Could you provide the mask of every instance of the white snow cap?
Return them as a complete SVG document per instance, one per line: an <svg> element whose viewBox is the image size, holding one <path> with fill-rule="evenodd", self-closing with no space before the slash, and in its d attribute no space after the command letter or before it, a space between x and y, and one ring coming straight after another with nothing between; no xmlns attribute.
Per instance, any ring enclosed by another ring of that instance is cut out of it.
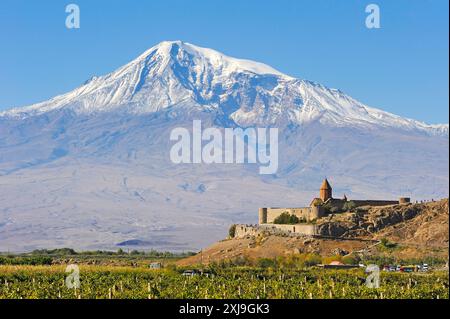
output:
<svg viewBox="0 0 450 319"><path fill-rule="evenodd" d="M198 46L178 40L174 41L164 41L149 49L142 54L138 59L139 60L144 59L154 52L157 51L159 55L166 57L170 59L173 53L171 51L175 48L185 51L194 56L194 60L200 65L209 64L211 67L222 70L223 75L228 75L234 72L249 72L262 75L266 74L270 74L286 78L287 79L293 79L293 78L263 63L257 62L250 60L234 58L212 49Z"/></svg>
<svg viewBox="0 0 450 319"><path fill-rule="evenodd" d="M248 60L233 58L214 50L179 41L164 41L149 49L131 62L104 76L93 77L77 89L44 102L0 113L0 116L27 117L63 108L84 114L117 111L139 114L156 112L175 107L214 110L243 126L280 124L290 122L298 124L319 120L323 123L336 126L373 125L411 130L419 130L434 134L448 135L448 124L440 125L430 125L369 107L338 90L329 88L313 82L293 78L265 64Z"/></svg>

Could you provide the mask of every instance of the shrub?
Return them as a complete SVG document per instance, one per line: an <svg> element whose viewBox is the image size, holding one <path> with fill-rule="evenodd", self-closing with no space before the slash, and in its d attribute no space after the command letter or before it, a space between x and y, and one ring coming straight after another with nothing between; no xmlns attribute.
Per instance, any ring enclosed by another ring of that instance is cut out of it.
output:
<svg viewBox="0 0 450 319"><path fill-rule="evenodd" d="M335 214L339 213L342 211L337 207L334 206L330 208L330 213Z"/></svg>
<svg viewBox="0 0 450 319"><path fill-rule="evenodd" d="M0 257L0 265L51 265L52 263L52 258L48 257L40 256L38 257Z"/></svg>
<svg viewBox="0 0 450 319"><path fill-rule="evenodd" d="M325 264L329 264L334 261L336 261L343 262L342 257L343 256L337 255L332 255L334 256L323 257L322 259L322 263Z"/></svg>
<svg viewBox="0 0 450 319"><path fill-rule="evenodd" d="M274 267L278 264L277 263L275 260L268 258L260 258L262 259L258 259L257 264L258 267L265 268Z"/></svg>
<svg viewBox="0 0 450 319"><path fill-rule="evenodd" d="M354 209L355 207L356 209L356 205L354 201L350 201L346 202L343 206L343 210L346 211L350 211Z"/></svg>
<svg viewBox="0 0 450 319"><path fill-rule="evenodd" d="M252 265L252 261L246 256L240 256L230 261L231 265L236 266L250 266Z"/></svg>
<svg viewBox="0 0 450 319"><path fill-rule="evenodd" d="M60 248L56 249L47 249L35 250L30 253L33 255L61 255L65 256L70 255L77 255L77 253L74 249L70 248Z"/></svg>
<svg viewBox="0 0 450 319"><path fill-rule="evenodd" d="M384 248L388 249L392 249L397 247L397 244L389 241L387 238L382 238L381 241L381 246Z"/></svg>
<svg viewBox="0 0 450 319"><path fill-rule="evenodd" d="M236 224L234 224L230 226L229 230L228 234L229 232L229 237L232 238L236 237L235 236L236 230Z"/></svg>
<svg viewBox="0 0 450 319"><path fill-rule="evenodd" d="M320 256L316 254L308 254L305 259L305 266L313 266L321 263L322 260Z"/></svg>
<svg viewBox="0 0 450 319"><path fill-rule="evenodd" d="M351 255L353 256L348 256L342 257L342 261L344 264L353 265L357 264L361 261L360 260L357 256Z"/></svg>
<svg viewBox="0 0 450 319"><path fill-rule="evenodd" d="M339 213L342 211L339 208L329 203L327 203L322 206L323 208L327 214L334 214Z"/></svg>
<svg viewBox="0 0 450 319"><path fill-rule="evenodd" d="M276 218L275 219L273 223L276 224L298 224L300 221L298 217L287 212L284 212Z"/></svg>

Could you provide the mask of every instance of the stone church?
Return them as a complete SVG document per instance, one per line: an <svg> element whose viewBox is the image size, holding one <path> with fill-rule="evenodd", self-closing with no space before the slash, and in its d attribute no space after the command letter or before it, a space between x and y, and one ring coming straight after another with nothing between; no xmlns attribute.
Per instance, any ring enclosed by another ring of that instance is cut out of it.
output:
<svg viewBox="0 0 450 319"><path fill-rule="evenodd" d="M259 224L272 224L277 217L284 213L295 215L300 220L306 223L313 221L319 218L327 216L332 211L338 212L346 209L346 207L350 207L354 208L362 206L383 206L409 203L410 199L406 197L402 197L398 200L350 200L345 196L341 199L333 198L332 188L328 180L324 179L320 188L319 197L314 198L311 202L309 207L283 208L259 208Z"/></svg>

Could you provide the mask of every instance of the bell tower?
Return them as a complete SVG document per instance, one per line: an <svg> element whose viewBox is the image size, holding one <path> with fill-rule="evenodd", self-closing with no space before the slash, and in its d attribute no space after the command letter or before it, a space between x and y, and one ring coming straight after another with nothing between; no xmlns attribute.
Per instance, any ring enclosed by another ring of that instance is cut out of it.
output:
<svg viewBox="0 0 450 319"><path fill-rule="evenodd" d="M332 198L332 188L329 183L327 179L324 179L320 189L320 197L324 203L326 201Z"/></svg>

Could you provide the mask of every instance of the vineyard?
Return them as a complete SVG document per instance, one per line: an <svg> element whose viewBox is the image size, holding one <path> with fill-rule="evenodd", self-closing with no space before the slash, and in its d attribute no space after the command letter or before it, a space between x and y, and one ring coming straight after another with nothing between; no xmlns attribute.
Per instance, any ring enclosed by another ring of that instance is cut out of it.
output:
<svg viewBox="0 0 450 319"><path fill-rule="evenodd" d="M365 284L366 275L362 269L344 270L308 269L304 270L277 270L252 267L233 267L215 270L207 275L184 276L181 271L175 268L156 270L140 267L80 266L80 288L67 288L66 281L67 274L64 266L50 266L9 265L0 267L0 299L42 298L61 299L85 299L96 298L109 299L128 298L132 299L183 298L219 299L238 298L289 298L298 299L349 298L395 299L400 298L449 298L449 272L417 273L381 273L379 288L368 288Z"/></svg>

